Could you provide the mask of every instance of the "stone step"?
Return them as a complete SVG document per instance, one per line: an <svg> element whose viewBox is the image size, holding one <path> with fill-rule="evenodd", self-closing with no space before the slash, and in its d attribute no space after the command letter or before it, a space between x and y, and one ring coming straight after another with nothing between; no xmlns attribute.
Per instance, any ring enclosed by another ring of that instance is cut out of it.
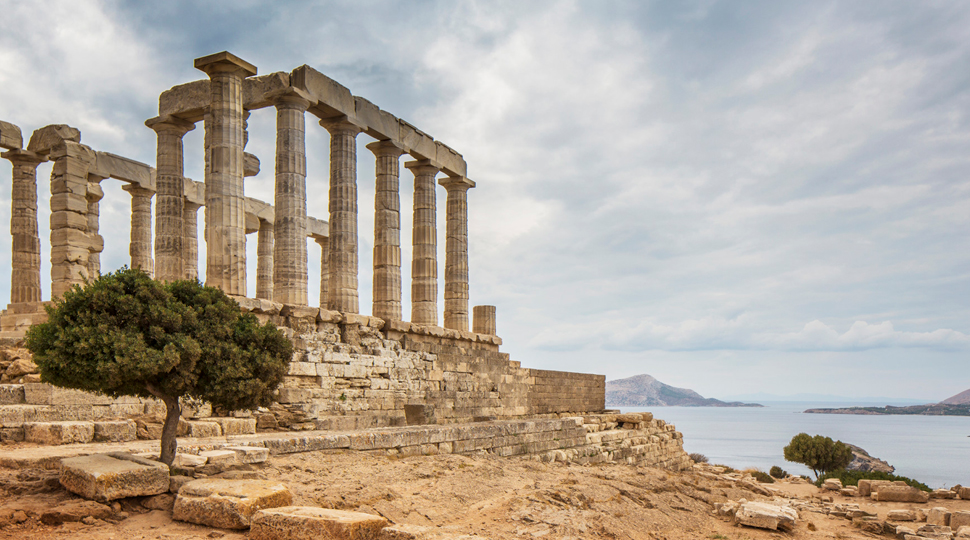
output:
<svg viewBox="0 0 970 540"><path fill-rule="evenodd" d="M288 506L258 511L252 518L249 538L255 540L288 540L296 538L317 538L339 540L379 540L381 531L388 525L388 521L382 517L364 513L320 508L316 507Z"/></svg>

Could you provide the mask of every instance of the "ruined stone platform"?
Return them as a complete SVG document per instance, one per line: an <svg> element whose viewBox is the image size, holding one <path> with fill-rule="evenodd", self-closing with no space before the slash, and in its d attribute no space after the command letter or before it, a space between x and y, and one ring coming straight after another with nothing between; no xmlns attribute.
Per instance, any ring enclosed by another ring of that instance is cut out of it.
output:
<svg viewBox="0 0 970 540"><path fill-rule="evenodd" d="M619 462L679 470L689 466L690 461L682 446L682 436L673 426L646 413L636 422L617 422L617 414L604 414L559 418L543 418L372 429L353 431L319 431L275 432L263 434L204 438L179 438L179 451L191 454L230 447L266 447L272 455L331 450L378 452L399 457L444 454L483 454L504 457L529 457L542 460L580 463ZM30 446L9 450L0 450L0 467L58 469L63 458L110 452L159 452L159 441L134 441L119 443L95 443L52 446ZM623 415L625 420L630 420L630 415Z"/></svg>

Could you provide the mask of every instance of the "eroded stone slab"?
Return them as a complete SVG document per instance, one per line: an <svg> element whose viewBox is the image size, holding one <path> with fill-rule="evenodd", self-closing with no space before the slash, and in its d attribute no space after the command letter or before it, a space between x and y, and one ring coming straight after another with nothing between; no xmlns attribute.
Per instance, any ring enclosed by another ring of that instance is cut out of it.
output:
<svg viewBox="0 0 970 540"><path fill-rule="evenodd" d="M292 504L292 494L283 483L263 480L235 480L212 478L206 478L189 482L180 488L173 510L173 519L209 526L232 529L244 529L249 527L253 514L262 509L283 507Z"/></svg>
<svg viewBox="0 0 970 540"><path fill-rule="evenodd" d="M382 529L388 525L387 520L379 516L363 513L312 507L288 506L269 510L262 510L256 513L252 520L250 538L256 540L314 540L318 539L339 540L350 540L377 539Z"/></svg>
<svg viewBox="0 0 970 540"><path fill-rule="evenodd" d="M29 422L24 424L25 441L48 445L56 445L76 443L87 443L93 441L95 430L94 422L86 421L63 421L59 422Z"/></svg>
<svg viewBox="0 0 970 540"><path fill-rule="evenodd" d="M740 506L735 515L735 522L742 525L759 528L774 530L793 531L798 515L796 511L790 507L757 502L746 502Z"/></svg>
<svg viewBox="0 0 970 540"><path fill-rule="evenodd" d="M167 492L169 488L169 468L164 464L130 455L117 453L68 458L61 460L60 482L67 490L88 499L104 502L128 497L154 495Z"/></svg>
<svg viewBox="0 0 970 540"><path fill-rule="evenodd" d="M918 489L907 485L880 485L877 491L871 492L871 498L877 501L900 502L909 502L924 503L929 500L929 494ZM872 489L876 489L874 485Z"/></svg>
<svg viewBox="0 0 970 540"><path fill-rule="evenodd" d="M240 462L249 464L260 463L267 461L269 454L269 449L262 447L240 446L238 447L226 447L222 450L234 451L236 455L236 459Z"/></svg>
<svg viewBox="0 0 970 540"><path fill-rule="evenodd" d="M135 422L131 420L122 420L120 421L98 421L94 422L94 440L100 442L123 442L136 440L137 436L137 428Z"/></svg>

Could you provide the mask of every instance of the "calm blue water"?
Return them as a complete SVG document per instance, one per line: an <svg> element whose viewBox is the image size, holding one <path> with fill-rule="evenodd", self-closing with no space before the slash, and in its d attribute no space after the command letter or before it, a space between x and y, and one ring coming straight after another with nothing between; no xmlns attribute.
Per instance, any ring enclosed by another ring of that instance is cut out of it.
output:
<svg viewBox="0 0 970 540"><path fill-rule="evenodd" d="M803 432L813 435L819 434L862 447L872 456L885 460L896 468L895 474L913 478L935 488L952 486L956 484L970 485L970 417L833 415L829 414L803 414L804 409L825 407L860 406L856 404L805 402L764 402L765 408L659 407L651 408L622 408L623 412L650 411L658 418L674 424L683 435L685 451L705 454L712 463L724 464L737 468L754 467L767 472L772 465L777 465L792 473L813 476L807 467L784 461L783 449L794 435Z"/></svg>

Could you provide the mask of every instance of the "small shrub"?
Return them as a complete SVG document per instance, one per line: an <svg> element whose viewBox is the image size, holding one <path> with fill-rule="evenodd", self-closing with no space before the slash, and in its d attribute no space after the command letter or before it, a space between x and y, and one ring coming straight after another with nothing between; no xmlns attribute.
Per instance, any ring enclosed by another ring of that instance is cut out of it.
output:
<svg viewBox="0 0 970 540"><path fill-rule="evenodd" d="M758 470L746 471L758 481L758 482L763 483L775 483L775 479L768 474Z"/></svg>
<svg viewBox="0 0 970 540"><path fill-rule="evenodd" d="M842 470L853 460L852 450L846 445L840 441L834 441L830 438L820 435L810 436L805 433L800 433L792 438L790 442L783 450L786 461L804 464L814 472L817 479L823 474L831 471Z"/></svg>
<svg viewBox="0 0 970 540"><path fill-rule="evenodd" d="M778 466L772 466L769 471L769 475L777 479L783 479L789 476L788 472L784 470Z"/></svg>
<svg viewBox="0 0 970 540"><path fill-rule="evenodd" d="M843 486L857 486L859 480L864 479L875 480L902 481L911 486L926 492L932 492L932 489L926 485L916 480L907 477L895 475L890 473L871 471L853 471L841 470L827 473L823 475L814 483L819 487L827 479L832 478L836 478L840 480Z"/></svg>
<svg viewBox="0 0 970 540"><path fill-rule="evenodd" d="M724 469L724 473L734 473L738 471L732 467L722 464L713 464L713 466L722 468Z"/></svg>
<svg viewBox="0 0 970 540"><path fill-rule="evenodd" d="M703 454L699 453L692 453L688 456L696 463L706 463L709 461L707 457Z"/></svg>

